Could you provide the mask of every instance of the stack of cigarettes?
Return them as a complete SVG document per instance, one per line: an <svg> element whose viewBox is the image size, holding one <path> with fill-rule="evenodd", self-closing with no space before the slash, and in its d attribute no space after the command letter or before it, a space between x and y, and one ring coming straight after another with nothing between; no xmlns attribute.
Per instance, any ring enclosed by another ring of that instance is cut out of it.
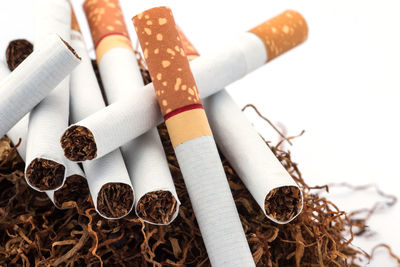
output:
<svg viewBox="0 0 400 267"><path fill-rule="evenodd" d="M71 208L71 201L80 204L91 196L96 211L106 219L119 219L134 211L139 218L150 224L165 225L172 223L179 213L180 202L156 126L165 121L212 266L255 266L218 153L217 146L235 170L268 219L280 224L291 222L302 211L303 197L300 189L249 122L224 87L307 40L308 29L304 18L297 12L288 10L240 35L233 41L223 44L207 54L201 56L176 24L170 8L158 7L143 12L133 17L132 21L153 83L144 84L136 52L133 47L118 0L86 0L83 5L95 48L96 58L104 88L102 93L92 67L91 60L71 4L66 0L35 0L35 42L33 51L13 57L16 46L7 53L10 70L0 61L0 135L8 134L26 163L25 175L27 183L35 190L46 192L57 208Z"/></svg>

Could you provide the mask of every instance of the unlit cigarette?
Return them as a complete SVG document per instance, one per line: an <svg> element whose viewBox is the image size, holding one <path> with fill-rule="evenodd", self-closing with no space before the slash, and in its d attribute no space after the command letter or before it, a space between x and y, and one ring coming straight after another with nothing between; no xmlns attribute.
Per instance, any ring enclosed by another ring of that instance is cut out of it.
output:
<svg viewBox="0 0 400 267"><path fill-rule="evenodd" d="M134 90L140 90L144 87L142 76L128 34L121 9L118 0L105 1L101 0L96 2L86 1L84 7L89 23L94 43L96 47L96 54L100 72L106 95L109 103L113 103L121 99ZM123 156L135 190L136 197L135 208L136 214L146 222L154 224L168 224L174 220L178 213L180 204L157 129L153 129L121 147ZM96 14L96 10L104 10L103 14ZM96 141L97 132L92 134ZM96 146L103 146L108 144L96 144ZM143 116L143 120L148 119Z"/></svg>
<svg viewBox="0 0 400 267"><path fill-rule="evenodd" d="M79 63L79 59L73 51L56 35L52 35L45 40L42 45L37 47L35 51L18 67L13 72L0 82L0 92L2 96L0 99L0 135L2 136L25 115L51 92Z"/></svg>
<svg viewBox="0 0 400 267"><path fill-rule="evenodd" d="M61 209L65 209L72 208L69 204L70 201L75 201L77 205L82 205L88 199L89 193L89 189L87 180L84 173L77 163L71 162L65 162L66 170L66 178L64 183L62 187L56 190L45 191L45 192L57 208Z"/></svg>
<svg viewBox="0 0 400 267"><path fill-rule="evenodd" d="M98 213L105 218L112 219L121 218L129 214L133 207L134 201L134 192L120 149L117 148L106 156L95 161L83 162L83 167L85 171L94 205ZM72 73L70 79L71 118L72 122L76 122L105 107L105 105L87 50L74 13L72 11L72 17L71 44L82 57L82 62Z"/></svg>
<svg viewBox="0 0 400 267"><path fill-rule="evenodd" d="M307 37L308 30L304 18L298 13L294 11L286 11L276 17L256 27L249 32L243 33L234 40L211 51L193 61L191 65L201 97L205 98L217 92L229 84L241 78L281 54L303 42ZM119 101L77 123L84 126L87 132L93 133L96 137L89 140L84 144L77 144L77 150L85 151L94 144L98 144L95 153L82 155L82 161L101 157L116 148L139 136L163 121L157 102L157 98L154 94L153 84L149 84L142 89L125 96ZM62 138L72 143L75 138L74 129L67 129ZM156 54L158 50L147 51L148 55ZM146 120L141 119L146 115ZM104 148L101 144L107 144Z"/></svg>
<svg viewBox="0 0 400 267"><path fill-rule="evenodd" d="M72 208L63 204L71 201L75 201L79 206L88 199L89 193L88 185L86 180L85 175L81 169L76 163L70 162L66 162L66 179L64 185L60 189L56 190L46 191L46 193L55 206L60 209ZM17 150L22 159L25 161L26 157L26 140L28 129L29 115L26 115L6 134L15 145L21 140L20 144L17 148Z"/></svg>
<svg viewBox="0 0 400 267"><path fill-rule="evenodd" d="M170 137L173 146L177 157L202 236L212 266L255 266L226 177L218 153L189 64L182 46L171 11L166 7L158 7L146 11L134 17L133 21L149 70ZM158 53L150 53L156 49L159 49Z"/></svg>
<svg viewBox="0 0 400 267"><path fill-rule="evenodd" d="M57 208L68 208L63 206L63 204L70 201L74 201L79 205L88 199L89 192L86 180L84 174L77 164L71 162L67 164L67 178L62 188L56 191L45 191ZM7 135L14 145L18 143L17 151L25 163L26 157L26 141L28 130L29 114L27 114L15 125L8 131ZM0 61L0 81L10 73L4 63ZM9 62L17 62L21 63L28 55L21 54L22 58L15 58L15 54L9 56L11 57ZM15 64L9 64L9 67L14 68ZM23 53L29 53L29 49ZM25 45L29 45L27 42Z"/></svg>
<svg viewBox="0 0 400 267"><path fill-rule="evenodd" d="M294 219L302 211L302 193L298 186L256 131L224 88L221 91L203 100L204 105L210 125L219 148L235 170L265 214L268 218L277 223L287 223ZM198 52L182 32L178 29L180 34L185 52L189 60L193 60L199 56Z"/></svg>
<svg viewBox="0 0 400 267"><path fill-rule="evenodd" d="M60 133L68 126L69 114L69 77L66 77L46 98L31 111L29 119L26 158L25 177L28 184L36 190L40 191L55 190L60 188L64 183L66 176L66 166L62 151L58 145ZM34 20L35 46L40 45L47 36L53 34L57 34L67 41L70 41L71 16L69 3L64 0L35 0L34 5Z"/></svg>

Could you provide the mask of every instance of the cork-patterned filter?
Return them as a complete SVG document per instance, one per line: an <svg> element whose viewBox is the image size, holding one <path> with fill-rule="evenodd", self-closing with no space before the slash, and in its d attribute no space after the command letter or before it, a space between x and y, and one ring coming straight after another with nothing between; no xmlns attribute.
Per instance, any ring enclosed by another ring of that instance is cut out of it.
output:
<svg viewBox="0 0 400 267"><path fill-rule="evenodd" d="M96 51L96 59L99 64L103 56L112 48L124 48L133 51L132 46L120 6L118 0L86 0L83 5L84 9L89 25L93 41Z"/></svg>
<svg viewBox="0 0 400 267"><path fill-rule="evenodd" d="M305 41L308 36L308 28L305 19L297 11L287 10L275 17L257 26L249 31L250 32L256 34L264 43L267 51L268 61L269 61L275 58Z"/></svg>
<svg viewBox="0 0 400 267"><path fill-rule="evenodd" d="M183 48L184 51L189 61L191 61L200 56L199 54L192 44L187 38L182 31L178 25L177 28L177 29L182 42Z"/></svg>
<svg viewBox="0 0 400 267"><path fill-rule="evenodd" d="M83 5L84 10L88 21L92 36L95 46L97 46L101 40L105 37L109 35L123 35L129 39L128 31L124 21L120 6L118 0L86 0Z"/></svg>
<svg viewBox="0 0 400 267"><path fill-rule="evenodd" d="M165 7L157 7L146 11L134 17L133 20L138 37L154 86L162 112L165 117L169 117L169 113L185 107L198 107L202 108L201 101L186 55L183 49L181 40L177 31L174 19L169 8Z"/></svg>

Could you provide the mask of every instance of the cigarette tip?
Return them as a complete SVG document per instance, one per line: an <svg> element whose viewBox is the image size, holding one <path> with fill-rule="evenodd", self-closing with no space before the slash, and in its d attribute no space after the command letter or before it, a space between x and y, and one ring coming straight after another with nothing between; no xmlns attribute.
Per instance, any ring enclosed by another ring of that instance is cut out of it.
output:
<svg viewBox="0 0 400 267"><path fill-rule="evenodd" d="M73 47L66 41L62 38L63 37L58 36L63 42L67 47L74 55L78 60L81 60L81 58L77 53Z"/></svg>

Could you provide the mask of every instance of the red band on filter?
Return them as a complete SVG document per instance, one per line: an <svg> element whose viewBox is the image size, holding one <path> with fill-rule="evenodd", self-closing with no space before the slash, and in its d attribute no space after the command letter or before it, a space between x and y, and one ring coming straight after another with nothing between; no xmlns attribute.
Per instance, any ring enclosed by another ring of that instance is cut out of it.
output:
<svg viewBox="0 0 400 267"><path fill-rule="evenodd" d="M174 116L180 113L191 110L196 109L203 109L203 105L201 104L192 104L194 105L190 105L179 108L171 112L164 115L164 119L165 121Z"/></svg>
<svg viewBox="0 0 400 267"><path fill-rule="evenodd" d="M127 28L125 24L122 12L118 0L86 0L83 5L83 8L85 12L89 25L93 41L93 43L97 46L100 41L105 36L111 34L119 34L123 35L127 37L129 36Z"/></svg>

